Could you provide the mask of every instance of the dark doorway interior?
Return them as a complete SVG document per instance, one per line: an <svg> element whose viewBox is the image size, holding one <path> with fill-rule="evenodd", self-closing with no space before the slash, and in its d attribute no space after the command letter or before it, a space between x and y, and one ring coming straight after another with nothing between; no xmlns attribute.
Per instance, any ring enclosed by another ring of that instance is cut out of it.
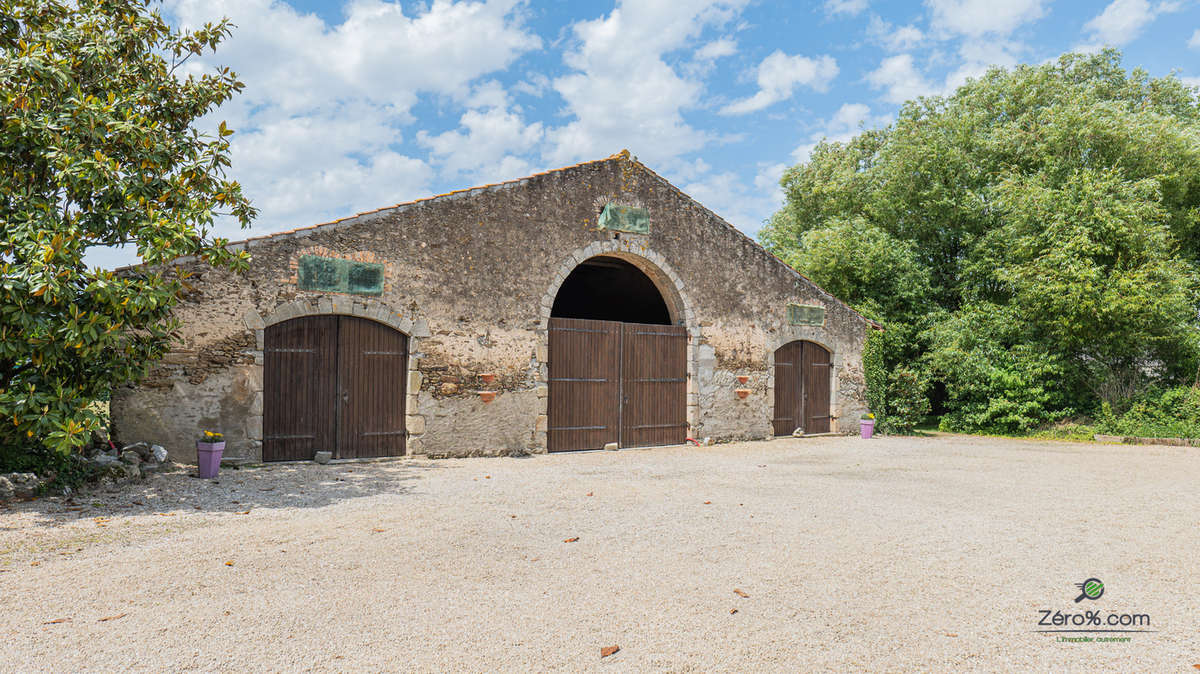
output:
<svg viewBox="0 0 1200 674"><path fill-rule="evenodd" d="M615 257L601 256L588 259L575 268L563 283L556 296L551 315L560 318L618 321L632 323L667 325L672 324L667 306L653 281L634 265Z"/></svg>

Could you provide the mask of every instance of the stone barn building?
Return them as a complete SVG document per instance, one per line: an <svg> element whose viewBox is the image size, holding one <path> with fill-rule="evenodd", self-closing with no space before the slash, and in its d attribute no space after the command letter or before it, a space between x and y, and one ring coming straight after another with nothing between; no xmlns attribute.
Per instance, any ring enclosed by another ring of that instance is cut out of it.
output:
<svg viewBox="0 0 1200 674"><path fill-rule="evenodd" d="M226 435L226 455L266 461L311 459L317 450L331 450L336 458L418 455L437 457L596 449L613 442L624 448L685 443L688 438L759 439L794 433L853 432L865 407L861 350L871 323L798 273L623 151L618 155L499 184L463 190L233 244L252 252L250 271L236 274L181 260L195 271L194 288L175 308L182 325L177 346L140 385L114 392L113 426L120 439L162 442L180 461L194 460L194 440L201 429L220 430Z"/></svg>

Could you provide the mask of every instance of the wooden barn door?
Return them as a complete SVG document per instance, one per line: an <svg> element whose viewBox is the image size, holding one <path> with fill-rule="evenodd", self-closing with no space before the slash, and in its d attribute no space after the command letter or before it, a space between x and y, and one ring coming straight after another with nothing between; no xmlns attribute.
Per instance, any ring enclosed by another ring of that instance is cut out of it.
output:
<svg viewBox="0 0 1200 674"><path fill-rule="evenodd" d="M266 327L264 338L263 422L264 426L263 461L312 460L315 451L335 449L336 427L333 406L337 385L337 316L315 316L283 322Z"/></svg>
<svg viewBox="0 0 1200 674"><path fill-rule="evenodd" d="M803 426L801 363L801 348L802 342L794 341L779 347L774 353L774 410L773 427L775 436L791 435L794 430Z"/></svg>
<svg viewBox="0 0 1200 674"><path fill-rule="evenodd" d="M825 433L831 431L830 402L831 369L832 365L830 352L819 345L811 342L802 342L803 346L801 357L804 396L805 426L806 434Z"/></svg>
<svg viewBox="0 0 1200 674"><path fill-rule="evenodd" d="M780 347L775 353L775 401L773 427L776 435L791 435L796 428L803 428L805 434L822 433L831 431L831 372L832 364L830 352L817 344L805 341L794 341Z"/></svg>
<svg viewBox="0 0 1200 674"><path fill-rule="evenodd" d="M680 326L649 325L582 319L551 318L549 322L549 387L547 439L549 451L600 449L608 442L618 442L623 448L684 443L686 437L686 329Z"/></svg>
<svg viewBox="0 0 1200 674"><path fill-rule="evenodd" d="M623 324L621 385L622 391L621 424L621 447L642 447L685 443L687 435L686 404L686 328L679 326L632 324Z"/></svg>
<svg viewBox="0 0 1200 674"><path fill-rule="evenodd" d="M339 318L338 381L339 385L338 418L338 457L343 458L360 458L404 455L406 446L405 419L405 404L408 348L405 335L385 325L369 320L343 316Z"/></svg>
<svg viewBox="0 0 1200 674"><path fill-rule="evenodd" d="M311 460L316 451L328 450L338 459L403 455L405 451L405 402L407 371L407 336L391 328L365 319L347 316L313 316L294 319L267 327L264 334L264 426L263 461Z"/></svg>
<svg viewBox="0 0 1200 674"><path fill-rule="evenodd" d="M621 334L620 324L609 321L556 318L549 318L548 409L547 443L549 451L559 451L602 448L606 443L619 441L620 348Z"/></svg>

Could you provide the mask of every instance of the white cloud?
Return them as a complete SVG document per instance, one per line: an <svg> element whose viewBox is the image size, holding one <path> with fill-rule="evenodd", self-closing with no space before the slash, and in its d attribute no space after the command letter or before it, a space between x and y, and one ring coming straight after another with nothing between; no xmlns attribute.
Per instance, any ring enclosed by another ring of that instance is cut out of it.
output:
<svg viewBox="0 0 1200 674"><path fill-rule="evenodd" d="M764 220L779 204L771 190L759 187L757 179L754 189L749 187L732 171L712 174L691 182L684 183L681 189L700 203L742 231L752 236L760 229Z"/></svg>
<svg viewBox="0 0 1200 674"><path fill-rule="evenodd" d="M866 33L871 39L889 51L907 51L921 44L925 39L924 33L913 24L898 26L892 24L876 15L871 15Z"/></svg>
<svg viewBox="0 0 1200 674"><path fill-rule="evenodd" d="M919 96L935 93L936 87L930 83L916 67L912 55L906 53L885 58L877 69L867 74L866 78L873 88L885 90L884 98L889 102L901 103Z"/></svg>
<svg viewBox="0 0 1200 674"><path fill-rule="evenodd" d="M237 131L232 144L232 176L238 179L261 214L253 229L255 234L306 225L428 194L435 171L423 160L400 152L403 126L413 123L412 106L423 96L442 96L487 110L476 117L463 116L465 138L488 127L505 128L505 94L493 84L471 86L483 75L509 67L521 54L541 46L540 38L526 31L513 1L463 2L437 0L406 15L400 4L377 0L359 0L346 6L343 23L330 26L314 15L301 15L285 3L268 0L167 0L166 9L178 25L190 28L224 14L237 26L215 56L188 62L189 72L200 72L218 63L232 67L246 84L246 90L203 122L225 119ZM220 234L238 235L236 228L223 223ZM435 158L457 166L448 154L433 153ZM439 147L450 148L453 140L448 135Z"/></svg>
<svg viewBox="0 0 1200 674"><path fill-rule="evenodd" d="M1200 88L1200 77L1189 77L1185 76L1180 78L1184 84L1188 86Z"/></svg>
<svg viewBox="0 0 1200 674"><path fill-rule="evenodd" d="M1193 34L1190 39L1188 43L1189 48L1196 49L1200 49L1200 29L1197 29Z"/></svg>
<svg viewBox="0 0 1200 674"><path fill-rule="evenodd" d="M1023 43L1000 39L996 40L981 39L965 41L960 45L959 54L962 60L961 64L947 75L943 88L940 93L949 95L970 78L977 78L985 74L988 69L995 66L1010 68L1021 62L1019 55L1028 49Z"/></svg>
<svg viewBox="0 0 1200 674"><path fill-rule="evenodd" d="M931 27L940 32L975 37L991 34L1005 36L1023 24L1042 17L1044 13L1044 0L924 0L932 13Z"/></svg>
<svg viewBox="0 0 1200 674"><path fill-rule="evenodd" d="M799 162L807 161L812 151L821 140L842 143L847 142L867 128L875 128L887 125L892 119L887 115L872 115L869 105L859 103L843 104L829 120L825 122L809 136L808 142L802 144L793 151L792 158Z"/></svg>
<svg viewBox="0 0 1200 674"><path fill-rule="evenodd" d="M726 105L719 112L724 115L740 115L761 110L777 102L789 99L797 85L808 86L818 91L827 91L831 82L837 76L838 68L835 59L827 55L814 58L810 58L800 55L790 56L778 50L765 58L758 67L757 76L758 92L752 96Z"/></svg>
<svg viewBox="0 0 1200 674"><path fill-rule="evenodd" d="M510 109L505 99L496 100L490 97L483 99L484 108L467 110L459 120L461 130L453 130L434 135L421 130L417 135L417 143L430 149L432 155L447 175L465 174L480 183L496 182L531 173L532 165L519 155L527 155L537 149L544 135L543 125L539 122L526 124L519 108Z"/></svg>
<svg viewBox="0 0 1200 674"><path fill-rule="evenodd" d="M709 61L732 55L737 53L737 44L735 40L728 38L723 38L709 42L696 51L695 56L697 60Z"/></svg>
<svg viewBox="0 0 1200 674"><path fill-rule="evenodd" d="M830 15L839 15L854 16L860 13L868 7L868 0L825 0L824 5L825 12Z"/></svg>
<svg viewBox="0 0 1200 674"><path fill-rule="evenodd" d="M685 122L681 111L700 105L704 88L701 80L668 64L663 56L691 45L707 26L722 26L734 18L748 0L623 0L611 13L602 18L574 23L571 32L578 42L563 56L572 73L553 79L553 86L566 102L565 112L575 118L565 125L547 130L548 147L545 155L553 165L603 156L628 147L645 161L663 167L676 160L680 155L699 150L714 136Z"/></svg>
<svg viewBox="0 0 1200 674"><path fill-rule="evenodd" d="M1161 14L1176 11L1181 7L1178 2L1160 2L1152 5L1148 0L1116 0L1105 8L1103 12L1086 23L1084 28L1090 35L1090 39L1094 45L1106 45L1119 46L1127 43L1138 37L1145 27Z"/></svg>

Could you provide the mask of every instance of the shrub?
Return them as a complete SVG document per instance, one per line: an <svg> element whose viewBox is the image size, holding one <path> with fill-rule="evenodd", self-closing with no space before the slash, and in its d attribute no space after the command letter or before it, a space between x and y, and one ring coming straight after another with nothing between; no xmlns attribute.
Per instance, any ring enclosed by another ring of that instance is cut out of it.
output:
<svg viewBox="0 0 1200 674"><path fill-rule="evenodd" d="M96 468L74 452L65 453L39 444L30 444L25 446L13 445L0 445L0 473L19 472L34 473L48 480L47 485L59 489L66 487L76 488L95 477Z"/></svg>
<svg viewBox="0 0 1200 674"><path fill-rule="evenodd" d="M930 413L930 404L928 396L929 382L928 374L915 365L908 357L906 347L913 339L911 326L899 323L889 324L886 331L872 331L867 338L863 353L864 373L867 385L866 398L871 411L876 414L876 427L883 433L908 433Z"/></svg>
<svg viewBox="0 0 1200 674"><path fill-rule="evenodd" d="M1096 432L1105 434L1144 437L1178 437L1195 438L1200 437L1200 389L1188 386L1182 386L1164 389L1150 389L1139 395L1121 402L1116 409L1108 403L1103 403L1096 417Z"/></svg>

